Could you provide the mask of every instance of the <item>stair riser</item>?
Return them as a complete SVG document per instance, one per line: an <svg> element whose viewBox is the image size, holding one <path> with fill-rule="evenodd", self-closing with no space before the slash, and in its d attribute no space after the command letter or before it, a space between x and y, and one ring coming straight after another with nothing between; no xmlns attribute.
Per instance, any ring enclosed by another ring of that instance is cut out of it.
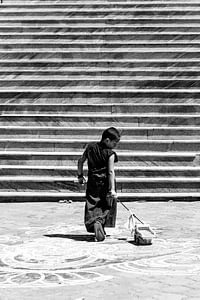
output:
<svg viewBox="0 0 200 300"><path fill-rule="evenodd" d="M153 127L158 126L200 126L200 116L192 117L187 116L171 117L148 116L146 117L125 116L121 117L116 115L114 116L92 116L88 117L83 115L79 116L72 117L68 116L64 117L60 116L50 116L46 117L38 116L29 117L21 116L0 116L0 126L9 126L13 125L20 126L72 126L76 127L85 126L100 127L98 126L104 127L117 126L115 127L130 126L138 127L145 126Z"/></svg>
<svg viewBox="0 0 200 300"><path fill-rule="evenodd" d="M30 141L13 141L0 141L0 151L6 150L9 151L23 151L21 150L28 151L38 151L38 149L41 151L51 151L49 152L56 151L79 151L83 150L87 143L88 142L74 142L69 140L65 142L61 141L62 142L44 141L34 141L36 142ZM197 152L200 151L200 140L197 142L190 141L190 143L186 142L170 141L171 142L166 141L162 141L162 143L154 141L144 141L140 142L136 140L135 142L125 141L121 141L119 144L118 149L125 151L159 151L163 152L172 151L193 151Z"/></svg>
<svg viewBox="0 0 200 300"><path fill-rule="evenodd" d="M7 70L15 72L17 71L19 72L25 69L28 71L30 70L34 71L43 72L47 70L49 71L66 72L70 72L69 68L77 68L72 72L76 72L77 70L81 70L81 68L87 68L87 72L93 71L97 71L96 67L97 68L106 68L111 73L112 68L119 69L123 69L124 72L130 72L130 69L136 69L141 68L147 72L151 72L158 71L163 69L163 75L166 72L173 72L174 69L179 68L181 69L176 73L189 72L194 72L199 71L200 65L200 59L189 60L185 60L181 61L182 59L165 61L166 60L142 60L124 61L120 59L118 60L110 60L105 58L104 61L94 60L95 61L89 60L86 61L82 60L64 60L60 59L56 62L49 60L35 60L29 61L25 59L25 61L21 60L16 60L12 61L6 60L1 60L0 65L1 69L0 72ZM140 72L138 69L138 75ZM156 68L158 70L153 70Z"/></svg>
<svg viewBox="0 0 200 300"><path fill-rule="evenodd" d="M121 42L117 41L112 43L110 41L104 42L103 40L93 41L89 42L89 41L82 42L78 44L73 41L66 41L66 43L60 43L59 45L55 39L55 44L53 41L49 41L41 43L35 42L37 43L16 43L16 41L10 41L7 43L5 42L0 45L0 51L6 53L8 52L6 51L18 53L21 51L24 53L30 54L30 52L35 53L44 53L44 51L48 52L53 50L56 52L61 49L64 53L65 50L67 52L72 51L72 52L81 50L91 52L102 50L100 51L105 52L113 52L117 49L123 52L129 50L129 52L140 51L144 51L148 53L156 52L160 51L165 52L174 52L172 51L184 53L190 49L190 52L199 51L200 41L195 42L193 41L187 41L183 40L179 42L170 43L167 41L163 41L163 44L156 41L151 43L147 40L146 42L138 40L136 43L132 42L125 41ZM19 66L24 63L17 62ZM173 68L174 63L170 64ZM31 66L34 66L34 62L33 62ZM75 64L75 62L71 62L71 64ZM192 63L188 61L187 63L193 64ZM142 61L140 65L142 67ZM85 62L80 62L83 64ZM196 64L193 65L196 67ZM156 61L154 64L156 65Z"/></svg>
<svg viewBox="0 0 200 300"><path fill-rule="evenodd" d="M35 114L33 113L40 114L47 114L51 116L51 114L57 115L61 115L68 113L82 113L80 114L96 113L100 114L101 113L111 114L116 113L131 114L129 113L138 114L136 113L143 114L151 113L156 114L166 114L164 113L173 114L191 114L200 113L200 105L194 104L182 104L184 105L179 104L175 105L153 104L150 105L146 104L130 105L132 104L121 104L121 103L114 105L110 104L103 104L103 102L101 106L97 105L92 105L88 104L86 105L82 104L78 105L73 104L73 105L68 104L68 105L61 104L55 105L50 105L46 104L46 105L35 104L31 105L31 104L24 106L25 105L4 104L0 104L0 116L6 114L22 114L20 115L27 114Z"/></svg>
<svg viewBox="0 0 200 300"><path fill-rule="evenodd" d="M165 193L182 192L200 192L199 182L195 183L189 182L174 182L168 183L164 182L162 183L156 182L152 183L152 182L147 183L141 182L139 183L117 183L117 188L118 192L128 193L132 192L139 193L162 193L167 192Z"/></svg>
<svg viewBox="0 0 200 300"><path fill-rule="evenodd" d="M11 191L22 192L22 191L29 192L27 191L34 192L32 191L49 192L60 192L84 192L84 187L83 187L77 184L79 183L74 183L73 180L69 181L60 181L52 182L47 180L47 182L37 182L31 181L24 179L23 181L19 182L0 181L0 192L7 192ZM76 180L76 178L73 179Z"/></svg>
<svg viewBox="0 0 200 300"><path fill-rule="evenodd" d="M85 1L87 0L76 0L72 2L71 0L66 1L62 0L58 0L54 1L50 0L31 0L31 3L30 0L17 0L17 2L13 3L13 0L8 0L3 4L7 7L8 5L9 7L14 5L15 6L25 5L30 7L32 5L41 5L46 7L50 5L60 6L61 5L78 4L82 4L83 6L83 3L93 5L97 5L102 3L100 0L93 0L91 3L91 0ZM142 2L139 0L130 1L124 0L111 0L113 1L108 0L104 0L103 2L105 4L109 4L122 3L120 4L128 3L134 5L151 5L152 8L152 4L155 5L168 5L166 6L180 5L180 4L184 6L187 5L194 5L198 4L198 0L190 0L192 1L186 0L143 0Z"/></svg>
<svg viewBox="0 0 200 300"><path fill-rule="evenodd" d="M200 31L200 27L198 26L176 26L162 27L162 25L154 27L149 26L143 27L137 26L139 27L133 26L134 27L122 25L121 26L107 26L103 27L103 26L99 28L97 25L95 28L95 25L86 27L81 27L82 25L72 28L73 27L61 26L55 26L51 27L49 26L47 27L39 25L34 27L19 27L15 26L11 27L12 26L5 27L7 26L2 26L0 22L0 34L5 33L9 34L10 33L15 33L17 34L22 33L26 34L31 33L35 34L36 33L72 33L81 33L79 32L88 33L100 33L125 32L139 33L142 32L148 32L152 34L156 34L156 33L160 34L162 31L163 33L170 32L177 32L186 33L184 32L199 33Z"/></svg>
<svg viewBox="0 0 200 300"><path fill-rule="evenodd" d="M43 195L44 194L38 193L35 195L32 193L27 195L22 193L12 193L12 195L9 194L11 193L5 193L7 194L2 193L4 194L0 194L0 199L1 203L5 203L16 202L18 203L23 202L58 202L62 200L69 200L75 202L85 202L85 194L83 193L78 194L74 193L66 194L68 193L56 193L52 195L51 193ZM182 197L182 194L178 194L169 196L169 194L160 196L159 197L156 193L154 197L152 194L142 194L140 197L140 194L135 194L131 195L129 194L125 194L119 195L120 200L125 201L123 202L144 201L154 202L163 201L172 201L181 202L185 201L189 202L198 201L200 200L200 196L191 196L191 193L185 194Z"/></svg>
<svg viewBox="0 0 200 300"><path fill-rule="evenodd" d="M141 82L141 77L144 78L144 82L148 82L144 77L148 77L151 79L148 81L152 81L151 76L156 77L159 81L168 82L172 82L172 77L174 77L174 81L176 80L180 81L187 82L199 81L198 78L200 70L188 71L166 71L160 70L156 71L148 69L143 71L136 71L122 70L116 71L117 70L111 71L113 70L107 71L100 71L96 70L86 71L80 69L79 71L65 71L61 69L58 71L53 69L50 71L38 71L30 70L26 71L22 69L17 71L7 71L8 69L4 71L2 69L0 72L0 80L8 80L16 82L16 79L20 81L21 79L30 80L32 76L34 78L38 77L40 82L43 77L45 82L47 78L52 78L52 83L54 83L53 78L56 80L56 76L61 77L61 76L66 77L70 77L74 76L78 77L83 76L80 80L80 84L84 83L84 82L89 80L93 80L95 76L101 77L105 81L109 81L113 82L112 77L118 77L116 81L124 84L127 82L126 77L137 77ZM97 79L95 82L99 82Z"/></svg>
<svg viewBox="0 0 200 300"><path fill-rule="evenodd" d="M11 53L0 53L0 60L6 59L4 60L18 59L22 60L23 59L39 59L37 60L44 59L74 59L91 59L98 60L102 59L106 60L113 59L117 60L122 59L126 60L133 59L137 59L146 60L146 64L151 59L187 59L199 59L200 55L200 52L191 50L190 52L178 51L167 52L167 48L165 52L154 51L150 52L125 52L121 51L117 52L112 52L108 51L102 52L88 52L90 51L84 52L62 52L58 53L54 52L50 53L46 52L36 53L19 53L15 52Z"/></svg>
<svg viewBox="0 0 200 300"><path fill-rule="evenodd" d="M127 25L144 26L159 25L161 24L167 26L167 25L182 26L195 27L196 29L199 25L199 20L200 20L199 16L193 17L195 16L180 17L172 16L168 16L156 18L146 16L142 18L138 18L136 17L132 18L128 17L122 15L119 19L111 16L110 17L102 18L99 17L94 20L94 18L87 17L65 18L60 19L54 17L54 16L46 18L37 18L37 16L33 18L24 17L12 18L14 17L7 18L9 17L0 18L0 26L5 26L12 25L16 27L20 25L25 26L43 26L48 25L46 26L56 25L58 26L63 25L63 27L69 25L93 25L102 24L114 26L115 25Z"/></svg>
<svg viewBox="0 0 200 300"><path fill-rule="evenodd" d="M98 92L93 90L85 92L78 91L70 92L59 90L50 92L34 91L35 92L21 90L12 92L9 90L4 91L0 89L0 104L6 103L29 104L35 103L36 104L58 104L62 103L71 104L75 103L76 104L80 103L91 104L114 103L152 103L165 103L163 104L172 103L189 103L187 104L194 103L200 104L200 92L196 92L189 90L185 91L177 90L176 91L162 90L162 92L158 91L143 90L141 91L129 91L129 90L121 92L122 91L102 91Z"/></svg>
<svg viewBox="0 0 200 300"><path fill-rule="evenodd" d="M147 183L142 182L138 183L121 183L117 182L117 192L128 193L156 193L185 192L189 193L190 192L200 192L199 183L190 183L182 182L184 183L179 182L175 183L165 183L167 182L159 183L158 182L152 183L153 182ZM68 181L46 182L32 182L24 180L23 182L1 182L0 187L0 192L8 192L11 190L20 192L24 191L29 192L35 191L46 192L57 192L59 197L59 192L84 192L84 188L80 186L72 181Z"/></svg>
<svg viewBox="0 0 200 300"><path fill-rule="evenodd" d="M200 15L200 8L183 9L177 8L179 9L162 9L158 10L136 9L128 9L130 8L120 9L115 8L111 9L93 9L89 10L88 8L84 9L76 10L76 8L71 9L62 10L40 10L36 11L32 10L28 11L28 10L3 11L3 8L0 12L0 18L6 18L14 17L15 19L19 17L53 17L53 18L57 17L61 18L72 17L86 17L95 18L96 16L101 17L119 17L117 18L124 17L154 17L154 18L159 17L164 17L173 15L173 17L181 17L188 16L191 18L192 16L196 17Z"/></svg>
<svg viewBox="0 0 200 300"><path fill-rule="evenodd" d="M3 203L7 203L14 202L18 203L25 202L58 202L61 200L65 200L67 199L71 201L78 202L85 202L85 197L84 193L79 194L73 193L69 195L67 193L60 195L62 194L57 193L53 195L49 194L42 195L39 193L40 195L33 195L33 193L27 195L19 193L12 193L12 195L8 195L11 193L6 193L5 195L4 193L0 195L0 202ZM192 197L192 201L194 201L193 199Z"/></svg>
<svg viewBox="0 0 200 300"><path fill-rule="evenodd" d="M27 130L19 129L21 130L11 129L0 129L0 138L16 138L16 136L19 138L50 138L48 139L54 138L54 139L58 138L71 139L78 138L85 139L98 140L103 130L98 130L98 128L95 130L91 130L91 132L89 128L84 131L82 130L64 130L60 129L56 130L32 130L34 129ZM200 135L200 130L185 130L183 129L179 131L177 130L167 130L163 129L157 130L151 129L153 130L142 129L140 130L139 128L134 130L122 130L122 134L123 140L127 139L154 140L152 139L167 140L172 139L177 140L175 139L180 139L184 140L185 139L190 140L199 139Z"/></svg>
<svg viewBox="0 0 200 300"><path fill-rule="evenodd" d="M24 79L8 79L10 80L2 79L0 81L0 88L5 88L9 87L18 89L23 88L33 88L37 87L43 89L48 87L50 90L55 88L59 88L80 87L78 86L85 87L92 87L90 88L99 87L122 87L122 88L126 87L142 89L149 88L149 89L153 88L178 89L189 88L193 89L196 88L200 88L200 80L190 79L181 80L183 79L166 80L164 79L156 80L158 79L146 80L136 80L120 80L122 79L116 80L111 80L107 79L99 80L94 80L90 79L86 80L82 79L78 80L55 80L47 79L29 80L25 80L25 76Z"/></svg>
<svg viewBox="0 0 200 300"><path fill-rule="evenodd" d="M152 5L156 9L164 9L166 8L170 10L173 9L180 9L180 2L176 3L171 3L167 2L163 3L162 2L158 3L148 3L136 2L136 3L129 1L118 1L114 2L104 1L99 1L99 3L95 2L91 3L91 1L85 2L77 1L73 2L57 3L55 4L51 2L45 5L39 1L36 6L32 1L28 5L23 1L21 5L18 0L16 6L14 2L12 5L6 5L9 3L6 1L4 1L4 5L2 7L2 11L13 11L13 10L17 12L23 10L28 10L32 11L37 10L57 10L78 9L111 9L116 8L129 9L127 8L134 9L152 9ZM196 2L191 3L181 3L181 8L189 10L195 8L200 10L200 4Z"/></svg>
<svg viewBox="0 0 200 300"><path fill-rule="evenodd" d="M0 156L0 165L23 165L32 166L36 165L43 166L77 166L77 161L81 154L76 154L69 156L66 152L66 155L52 155L52 152L51 155L17 155L15 154L11 155L5 154ZM173 157L168 157L163 154L163 156L138 156L129 157L131 156L123 156L122 158L118 152L119 161L116 166L139 166L143 167L148 166L191 166L200 165L198 159L195 163L195 156L190 155L192 156L180 157L178 154Z"/></svg>
<svg viewBox="0 0 200 300"><path fill-rule="evenodd" d="M51 193L43 195L44 194L38 193L35 195L31 193L27 195L24 192L16 194L14 193L13 192L11 196L10 193L6 193L0 194L0 199L1 203L7 203L14 202L18 203L25 202L58 202L62 200L67 200L75 202L85 202L85 194L83 193L69 193L71 194L63 193L53 193L53 196ZM154 197L152 194L141 194L143 195L137 194L125 194L119 195L120 200L125 202L142 201L156 202L161 201L169 201L184 202L182 201L190 202L199 201L200 199L199 195L195 196L191 196L191 193L185 194L184 195L177 193L176 195L174 194L170 196L167 193L166 197L163 193L160 197L156 193Z"/></svg>
<svg viewBox="0 0 200 300"><path fill-rule="evenodd" d="M132 42L137 41L144 42L144 40L153 42L154 41L158 43L174 40L179 41L188 41L189 44L191 40L192 41L198 42L200 41L198 32L178 33L174 33L170 32L168 33L164 32L156 33L133 33L129 32L121 33L106 33L95 33L91 34L83 33L69 33L41 34L40 33L36 34L31 34L22 33L17 34L13 33L13 34L1 33L0 36L3 42L11 43L15 40L26 42L31 41L29 40L34 40L34 42L43 42L41 41L50 42L54 42L55 40L64 42L69 43L67 42L78 40L81 42L87 41L86 42L92 41L95 42L117 41L127 41Z"/></svg>
<svg viewBox="0 0 200 300"><path fill-rule="evenodd" d="M115 172L116 178L119 177L125 177L123 178L130 177L134 178L136 177L145 178L164 177L162 178L169 177L186 177L184 176L191 177L199 177L200 175L200 171L198 170L178 171L168 171L156 170L152 171L148 170L118 170L116 167ZM1 176L51 176L72 177L76 178L77 174L77 169L70 169L72 170L67 169L63 170L47 169L48 170L42 169L14 169L7 167L9 168L3 168L5 169L0 168L1 172ZM84 172L84 175L87 175L87 172Z"/></svg>

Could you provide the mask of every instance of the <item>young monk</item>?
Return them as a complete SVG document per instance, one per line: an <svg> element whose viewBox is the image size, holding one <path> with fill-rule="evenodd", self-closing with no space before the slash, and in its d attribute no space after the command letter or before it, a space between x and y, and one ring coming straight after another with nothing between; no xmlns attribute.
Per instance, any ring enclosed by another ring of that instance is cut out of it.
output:
<svg viewBox="0 0 200 300"><path fill-rule="evenodd" d="M78 180L80 184L83 184L85 180L83 174L83 166L86 160L88 164L88 177L86 193L85 215L84 220L87 231L95 234L96 241L103 241L106 235L104 227L115 227L117 207L117 198L115 180L114 163L118 161L117 154L113 150L117 145L120 140L120 134L116 128L110 127L104 131L100 142L89 143L80 159L78 161Z"/></svg>

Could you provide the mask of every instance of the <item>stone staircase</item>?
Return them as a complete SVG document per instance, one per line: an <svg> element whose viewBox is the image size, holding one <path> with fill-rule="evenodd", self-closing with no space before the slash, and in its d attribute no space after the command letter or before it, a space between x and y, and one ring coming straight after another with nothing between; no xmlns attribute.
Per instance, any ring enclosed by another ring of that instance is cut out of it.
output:
<svg viewBox="0 0 200 300"><path fill-rule="evenodd" d="M5 0L0 6L0 195L0 201L57 201L63 199L84 201L84 189L77 185L76 170L77 160L87 142L100 139L101 133L106 127L115 126L122 131L122 138L117 151L120 160L116 167L117 184L119 197L124 200L198 200L200 196L200 137L200 3L196 0L149 0L131 1L115 0L111 1L67 0L37 0Z"/></svg>

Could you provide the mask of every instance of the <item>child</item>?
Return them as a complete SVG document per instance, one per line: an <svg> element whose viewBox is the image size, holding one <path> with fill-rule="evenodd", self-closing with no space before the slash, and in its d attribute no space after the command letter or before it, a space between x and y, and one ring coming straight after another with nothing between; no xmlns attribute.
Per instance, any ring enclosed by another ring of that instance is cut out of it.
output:
<svg viewBox="0 0 200 300"><path fill-rule="evenodd" d="M115 179L114 167L114 163L118 161L117 154L113 150L117 145L120 139L120 134L116 128L110 127L104 131L100 142L89 143L86 148L82 156L78 161L78 180L80 184L83 184L85 180L83 176L83 166L86 159L88 163L88 177L86 193L85 218L84 219L86 228L88 232L94 232L97 241L103 241L105 238L105 232L104 227L115 227L117 207Z"/></svg>

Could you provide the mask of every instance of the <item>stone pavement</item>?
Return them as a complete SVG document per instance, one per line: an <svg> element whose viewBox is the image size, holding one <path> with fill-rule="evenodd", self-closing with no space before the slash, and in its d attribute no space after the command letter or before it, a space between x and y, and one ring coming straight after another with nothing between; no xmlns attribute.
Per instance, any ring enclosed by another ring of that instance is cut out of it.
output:
<svg viewBox="0 0 200 300"><path fill-rule="evenodd" d="M104 300L133 299L168 299L173 300L200 299L200 287L199 283L200 267L200 220L199 216L200 202L170 202L138 202L126 203L140 218L150 224L156 231L157 235L151 246L137 246L127 240L130 236L130 231L124 226L130 214L118 203L118 215L116 228L107 231L108 236L105 241L100 243L94 242L93 235L86 233L83 222L84 203L77 202L69 203L0 203L1 216L0 239L0 300L27 300L31 299L52 300L84 300L99 299Z"/></svg>

